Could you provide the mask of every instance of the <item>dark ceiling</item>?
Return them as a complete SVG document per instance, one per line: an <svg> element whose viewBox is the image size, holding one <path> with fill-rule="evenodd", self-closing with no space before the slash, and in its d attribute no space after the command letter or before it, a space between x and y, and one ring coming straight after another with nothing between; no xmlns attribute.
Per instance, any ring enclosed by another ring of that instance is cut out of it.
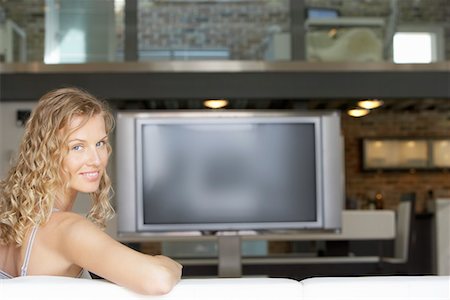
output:
<svg viewBox="0 0 450 300"><path fill-rule="evenodd" d="M272 100L264 99L229 99L229 105L225 108L230 109L303 109L312 110L346 110L356 106L357 100L339 99L334 100L328 99L299 100L281 99ZM116 101L112 102L114 107L121 110L132 110L151 109L160 110L183 109L203 109L203 99L173 99L169 100L136 100ZM450 111L450 99L383 99L384 105L377 110L392 111L398 112L411 111L437 111L439 112Z"/></svg>

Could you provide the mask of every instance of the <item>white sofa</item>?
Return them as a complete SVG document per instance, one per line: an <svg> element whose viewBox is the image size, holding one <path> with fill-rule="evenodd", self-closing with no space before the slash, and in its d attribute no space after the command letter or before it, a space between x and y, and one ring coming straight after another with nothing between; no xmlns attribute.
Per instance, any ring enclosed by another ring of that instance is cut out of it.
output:
<svg viewBox="0 0 450 300"><path fill-rule="evenodd" d="M162 296L145 296L137 294L111 283L100 280L93 280L45 276L29 276L6 280L0 280L0 299L4 300L15 299L31 299L35 300L60 299L93 299L97 300L104 299L112 300L119 299L188 300L309 300L411 300L450 300L450 276L402 276L358 277L333 277L311 278L300 281L281 278L250 278L228 279L183 279L169 294Z"/></svg>

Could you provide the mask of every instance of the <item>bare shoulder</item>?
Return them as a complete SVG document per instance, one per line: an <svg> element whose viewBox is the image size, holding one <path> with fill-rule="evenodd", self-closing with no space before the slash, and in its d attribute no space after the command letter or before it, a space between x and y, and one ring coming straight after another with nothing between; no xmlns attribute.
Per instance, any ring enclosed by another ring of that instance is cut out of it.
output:
<svg viewBox="0 0 450 300"><path fill-rule="evenodd" d="M82 215L70 212L58 212L53 214L48 224L52 229L52 238L55 243L56 250L68 260L82 267L86 266L84 261L80 261L80 259L84 259L89 256L94 254L98 256L102 254L98 251L104 247L113 247L117 242L111 238L98 227Z"/></svg>
<svg viewBox="0 0 450 300"><path fill-rule="evenodd" d="M81 226L89 224L91 224L92 223L83 216L76 213L70 212L56 212L54 213L53 213L50 219L48 224L50 224L60 229L66 229L70 228L74 226Z"/></svg>
<svg viewBox="0 0 450 300"><path fill-rule="evenodd" d="M83 216L72 212L57 212L52 215L49 221L42 229L47 231L54 241L58 241L56 246L65 248L70 245L80 245L93 240L103 240L108 239L108 236L94 224Z"/></svg>

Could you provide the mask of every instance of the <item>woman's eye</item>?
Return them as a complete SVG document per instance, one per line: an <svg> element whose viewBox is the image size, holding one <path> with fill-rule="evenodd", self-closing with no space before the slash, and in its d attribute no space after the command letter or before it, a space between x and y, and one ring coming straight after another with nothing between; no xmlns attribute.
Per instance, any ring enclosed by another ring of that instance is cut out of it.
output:
<svg viewBox="0 0 450 300"><path fill-rule="evenodd" d="M83 148L82 147L81 145L75 145L77 146L73 146L71 149L75 151L79 151Z"/></svg>
<svg viewBox="0 0 450 300"><path fill-rule="evenodd" d="M105 145L106 144L105 141L101 141L97 142L96 146L99 147L101 147Z"/></svg>

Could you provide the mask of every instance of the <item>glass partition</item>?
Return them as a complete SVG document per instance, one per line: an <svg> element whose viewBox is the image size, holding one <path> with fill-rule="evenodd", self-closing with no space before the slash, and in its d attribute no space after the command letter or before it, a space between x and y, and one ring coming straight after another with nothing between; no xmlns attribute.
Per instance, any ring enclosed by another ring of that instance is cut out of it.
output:
<svg viewBox="0 0 450 300"><path fill-rule="evenodd" d="M124 28L124 0L16 0L0 2L0 62L43 62L51 64L69 63L110 62L123 60Z"/></svg>
<svg viewBox="0 0 450 300"><path fill-rule="evenodd" d="M44 63L82 63L102 61L115 61L116 48L114 1L95 0L85 1L61 0L46 0L45 23Z"/></svg>
<svg viewBox="0 0 450 300"><path fill-rule="evenodd" d="M344 1L328 0L21 0L9 1L3 0L0 4L0 62L86 63L91 62L119 62L124 60L126 50L137 52L127 56L140 61L163 60L235 60L278 61L303 60L314 62L396 62L417 63L442 61L448 59L450 51L450 28L447 21L447 0L348 0ZM423 48L423 56L412 58L400 57L406 43L400 38L414 36L427 36L427 44L409 39L417 49ZM293 45L301 45L302 55L298 55L299 50ZM126 7L133 2L136 9Z"/></svg>

